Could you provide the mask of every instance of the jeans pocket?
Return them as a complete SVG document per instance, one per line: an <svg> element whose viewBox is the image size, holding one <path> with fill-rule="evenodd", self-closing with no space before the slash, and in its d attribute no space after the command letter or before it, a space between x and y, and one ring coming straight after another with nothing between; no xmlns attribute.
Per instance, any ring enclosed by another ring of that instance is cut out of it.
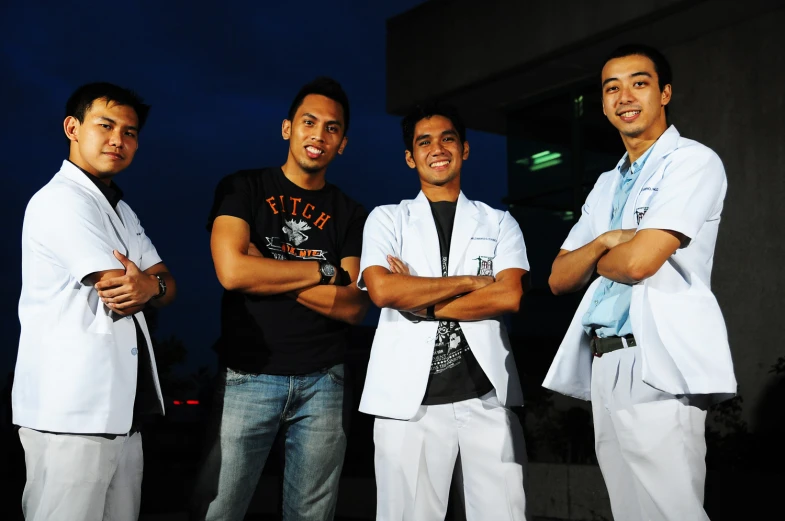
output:
<svg viewBox="0 0 785 521"><path fill-rule="evenodd" d="M235 371L230 368L226 368L225 373L225 385L228 386L240 385L246 382L250 379L251 374Z"/></svg>
<svg viewBox="0 0 785 521"><path fill-rule="evenodd" d="M343 387L345 383L345 368L344 364L336 364L328 369L327 372L328 375L333 382Z"/></svg>

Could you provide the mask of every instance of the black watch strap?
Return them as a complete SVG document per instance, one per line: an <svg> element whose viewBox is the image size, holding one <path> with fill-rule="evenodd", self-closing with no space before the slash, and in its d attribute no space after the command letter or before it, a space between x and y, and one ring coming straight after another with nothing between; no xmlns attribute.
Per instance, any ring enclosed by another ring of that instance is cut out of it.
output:
<svg viewBox="0 0 785 521"><path fill-rule="evenodd" d="M155 299L159 299L166 295L167 289L166 281L161 275L157 274L152 274L157 278L159 286L159 293L155 296L151 298Z"/></svg>

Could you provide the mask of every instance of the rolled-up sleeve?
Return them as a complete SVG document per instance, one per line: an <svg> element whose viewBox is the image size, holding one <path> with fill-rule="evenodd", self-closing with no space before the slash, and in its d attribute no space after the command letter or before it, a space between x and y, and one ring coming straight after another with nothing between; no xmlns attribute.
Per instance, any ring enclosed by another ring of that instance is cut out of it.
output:
<svg viewBox="0 0 785 521"><path fill-rule="evenodd" d="M594 231L592 229L592 213L597 205L610 175L619 175L615 169L600 176L588 196L581 210L581 216L578 221L572 228L560 249L564 250L573 251L582 247L596 238ZM610 215L608 219L608 224L610 224Z"/></svg>
<svg viewBox="0 0 785 521"><path fill-rule="evenodd" d="M389 207L376 207L369 215L365 223L363 234L362 250L360 266L360 273L357 284L360 289L367 291L363 276L364 270L371 266L380 266L388 268L387 255L401 256L395 236L394 222L392 217L392 213Z"/></svg>
<svg viewBox="0 0 785 521"><path fill-rule="evenodd" d="M500 223L500 230L493 262L494 275L511 268L516 268L523 269L528 271L530 268L523 236L518 224L509 212L505 212Z"/></svg>
<svg viewBox="0 0 785 521"><path fill-rule="evenodd" d="M46 257L48 261L65 269L77 280L81 282L88 274L113 269L123 269L123 265L113 255L114 247L103 222L102 209L90 198L64 191L51 191L45 196L34 198L28 206L25 218L26 232L32 251L39 255Z"/></svg>
<svg viewBox="0 0 785 521"><path fill-rule="evenodd" d="M669 157L662 180L658 183L656 195L651 198L649 206L638 227L639 231L645 229L658 229L676 231L691 239L695 237L705 222L719 216L727 186L724 168L720 158L709 148L693 146L676 150Z"/></svg>

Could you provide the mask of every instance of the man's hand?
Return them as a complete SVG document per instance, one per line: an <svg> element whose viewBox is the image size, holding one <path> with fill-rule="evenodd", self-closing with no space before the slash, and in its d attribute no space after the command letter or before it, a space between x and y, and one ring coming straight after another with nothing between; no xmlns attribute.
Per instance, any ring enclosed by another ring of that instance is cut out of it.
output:
<svg viewBox="0 0 785 521"><path fill-rule="evenodd" d="M392 274L411 275L408 265L401 260L391 255L387 255L387 260ZM481 276L467 276L471 279L474 286L470 291L475 291L484 287L494 282L495 278L491 276Z"/></svg>
<svg viewBox="0 0 785 521"><path fill-rule="evenodd" d="M635 229L618 229L616 230L611 230L602 234L599 238L608 250L609 250L621 244L623 244L633 239L637 230Z"/></svg>
<svg viewBox="0 0 785 521"><path fill-rule="evenodd" d="M387 255L387 259L390 269L391 273L397 274L410 275L410 271L407 265L402 261L391 255Z"/></svg>
<svg viewBox="0 0 785 521"><path fill-rule="evenodd" d="M114 250L114 255L123 265L125 269L124 275L96 283L95 287L99 296L106 306L118 314L125 316L140 311L148 301L159 293L159 286L157 278L153 275L144 273L130 260L118 251Z"/></svg>

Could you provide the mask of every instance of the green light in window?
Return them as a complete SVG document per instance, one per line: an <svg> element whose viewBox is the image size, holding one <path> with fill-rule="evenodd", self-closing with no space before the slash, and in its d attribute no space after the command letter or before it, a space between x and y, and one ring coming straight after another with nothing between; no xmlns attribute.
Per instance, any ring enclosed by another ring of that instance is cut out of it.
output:
<svg viewBox="0 0 785 521"><path fill-rule="evenodd" d="M546 151L548 150L541 152L540 152L531 156L531 158L536 160L537 159L541 157L546 156L550 154L550 151Z"/></svg>
<svg viewBox="0 0 785 521"><path fill-rule="evenodd" d="M530 172L536 171L561 164L562 160L558 157L557 158L553 158L545 162L537 163L529 167Z"/></svg>
<svg viewBox="0 0 785 521"><path fill-rule="evenodd" d="M561 154L557 152L552 153L548 153L544 155L539 155L539 157L534 158L533 164L536 166L542 164L561 158Z"/></svg>

